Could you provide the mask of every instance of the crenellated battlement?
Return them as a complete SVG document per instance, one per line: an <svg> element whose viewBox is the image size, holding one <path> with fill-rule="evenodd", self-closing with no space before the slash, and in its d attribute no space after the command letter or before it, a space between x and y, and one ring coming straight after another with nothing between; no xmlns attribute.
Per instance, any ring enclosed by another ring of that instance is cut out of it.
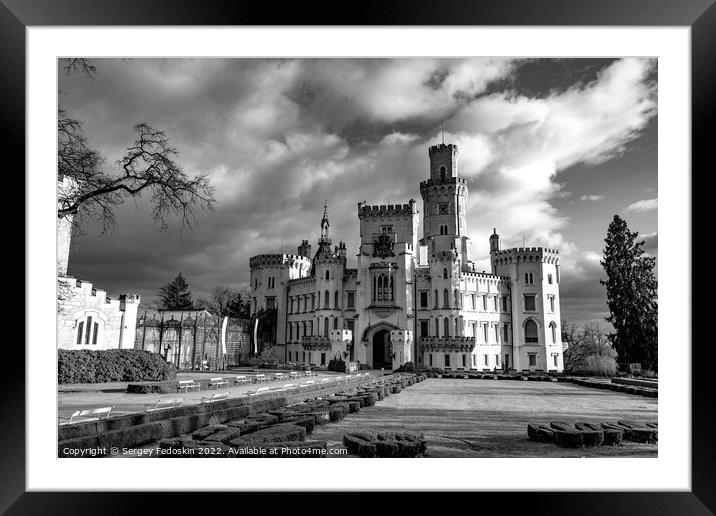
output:
<svg viewBox="0 0 716 516"><path fill-rule="evenodd" d="M510 282L510 277L506 276L495 275L490 273L484 272L474 272L462 271L461 274L463 278L474 278L491 281L495 283L506 282Z"/></svg>
<svg viewBox="0 0 716 516"><path fill-rule="evenodd" d="M493 264L503 265L510 263L541 262L559 264L559 250L549 248L537 247L521 247L494 251L491 252L491 257Z"/></svg>
<svg viewBox="0 0 716 516"><path fill-rule="evenodd" d="M442 143L429 147L429 156L431 156L448 152L458 153L458 146L455 144L446 144Z"/></svg>
<svg viewBox="0 0 716 516"><path fill-rule="evenodd" d="M439 179L431 179L425 180L420 182L420 190L422 191L430 187L442 188L446 187L457 186L467 186L467 179L459 177L449 177L451 178Z"/></svg>
<svg viewBox="0 0 716 516"><path fill-rule="evenodd" d="M419 343L421 350L429 352L434 351L438 351L442 352L447 351L456 351L460 352L471 353L475 346L476 342L474 337L419 337Z"/></svg>
<svg viewBox="0 0 716 516"><path fill-rule="evenodd" d="M254 256L249 259L250 270L258 268L269 267L274 267L286 265L292 265L296 262L299 262L310 267L311 259L297 254L273 253L271 254L262 254Z"/></svg>
<svg viewBox="0 0 716 516"><path fill-rule="evenodd" d="M405 204L373 205L369 205L364 201L358 203L358 214L359 218L368 217L403 216L410 216L417 213L416 201L414 199L410 199L409 203Z"/></svg>
<svg viewBox="0 0 716 516"><path fill-rule="evenodd" d="M308 277L289 279L287 283L290 288L296 288L302 286L311 286L315 285L316 281L316 276L308 276Z"/></svg>

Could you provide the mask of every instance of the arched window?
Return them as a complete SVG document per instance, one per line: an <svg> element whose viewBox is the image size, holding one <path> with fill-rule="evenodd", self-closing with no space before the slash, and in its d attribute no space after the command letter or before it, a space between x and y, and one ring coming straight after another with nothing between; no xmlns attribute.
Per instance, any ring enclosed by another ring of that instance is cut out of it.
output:
<svg viewBox="0 0 716 516"><path fill-rule="evenodd" d="M447 289L444 289L443 298L443 308L449 308L449 293Z"/></svg>
<svg viewBox="0 0 716 516"><path fill-rule="evenodd" d="M318 308L319 307L321 306L320 298L321 294L320 291L316 293L316 299Z"/></svg>
<svg viewBox="0 0 716 516"><path fill-rule="evenodd" d="M447 268L444 268L443 271L443 277L444 279L448 279L448 272Z"/></svg>
<svg viewBox="0 0 716 516"><path fill-rule="evenodd" d="M460 335L459 326L459 318L455 318L454 325L454 334L455 336L459 336Z"/></svg>
<svg viewBox="0 0 716 516"><path fill-rule="evenodd" d="M336 330L338 329L338 318L334 318L334 320L333 329Z"/></svg>
<svg viewBox="0 0 716 516"><path fill-rule="evenodd" d="M460 307L459 298L459 291L460 290L456 289L454 291L454 305L452 305L456 308L458 308Z"/></svg>
<svg viewBox="0 0 716 516"><path fill-rule="evenodd" d="M446 178L446 170L445 166L441 166L440 169L440 177L443 182Z"/></svg>
<svg viewBox="0 0 716 516"><path fill-rule="evenodd" d="M337 290L334 294L334 308L339 308L339 294Z"/></svg>
<svg viewBox="0 0 716 516"><path fill-rule="evenodd" d="M377 301L392 301L394 297L393 278L385 274L380 274L377 278L375 290L377 291Z"/></svg>
<svg viewBox="0 0 716 516"><path fill-rule="evenodd" d="M557 335L556 330L556 324L555 322L551 322L550 325L551 333L552 343L556 343L556 339Z"/></svg>
<svg viewBox="0 0 716 516"><path fill-rule="evenodd" d="M525 343L536 343L539 341L538 336L538 328L536 322L531 319L528 319L524 326L525 332Z"/></svg>
<svg viewBox="0 0 716 516"><path fill-rule="evenodd" d="M328 280L330 279L330 275L329 272L331 271L327 270L326 269L325 279Z"/></svg>
<svg viewBox="0 0 716 516"><path fill-rule="evenodd" d="M434 307L437 308L438 308L439 298L438 291L437 288L434 292Z"/></svg>
<svg viewBox="0 0 716 516"><path fill-rule="evenodd" d="M330 294L328 290L326 292L325 290L324 298L325 308L330 308Z"/></svg>
<svg viewBox="0 0 716 516"><path fill-rule="evenodd" d="M443 327L444 333L444 337L449 337L449 317L448 319L447 317L443 319L444 329Z"/></svg>
<svg viewBox="0 0 716 516"><path fill-rule="evenodd" d="M91 315L87 315L76 321L77 332L76 339L76 345L97 345L99 340L99 334L104 325L96 316Z"/></svg>
<svg viewBox="0 0 716 516"><path fill-rule="evenodd" d="M327 316L324 320L324 336L327 337L329 333L329 321Z"/></svg>
<svg viewBox="0 0 716 516"><path fill-rule="evenodd" d="M435 337L439 337L439 322L438 318L435 318Z"/></svg>

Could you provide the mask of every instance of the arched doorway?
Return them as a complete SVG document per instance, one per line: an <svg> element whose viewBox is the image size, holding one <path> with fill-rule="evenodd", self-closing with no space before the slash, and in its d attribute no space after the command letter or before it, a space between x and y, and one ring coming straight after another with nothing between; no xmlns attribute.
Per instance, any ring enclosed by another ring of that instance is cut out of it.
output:
<svg viewBox="0 0 716 516"><path fill-rule="evenodd" d="M390 339L390 330L384 329L375 332L372 339L373 349L373 368L376 369L384 368L388 369L392 369L392 345Z"/></svg>

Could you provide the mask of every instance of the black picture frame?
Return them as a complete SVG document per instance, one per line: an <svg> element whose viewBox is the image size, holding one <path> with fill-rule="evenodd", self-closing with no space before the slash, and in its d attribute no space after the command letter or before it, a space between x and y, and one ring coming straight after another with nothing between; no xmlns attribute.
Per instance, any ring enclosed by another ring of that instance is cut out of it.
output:
<svg viewBox="0 0 716 516"><path fill-rule="evenodd" d="M710 128L716 108L716 7L713 0L678 1L674 0L544 0L537 2L518 0L489 0L478 2L443 0L439 2L386 0L365 0L348 4L337 2L286 3L278 8L274 3L227 0L0 0L0 50L3 78L0 82L0 115L3 146L19 158L15 170L24 170L25 129L25 30L27 26L140 25L362 25L639 26L687 26L691 28L692 122L692 191L703 195L708 189L693 188L699 177L712 170ZM488 508L490 502L531 514L711 514L716 511L716 438L711 419L716 410L711 381L715 355L713 343L706 339L700 343L686 327L683 342L673 343L677 352L692 345L692 488L690 492L480 493L470 502L473 507ZM164 512L185 514L189 507L186 493L25 493L25 395L25 352L16 345L6 344L4 358L12 367L3 368L3 381L0 470L0 510L12 514L116 514L156 507ZM692 235L708 234L708 228L698 227L711 219L703 208L709 204L694 200ZM698 304L692 296L693 315L699 320L706 317L706 304ZM221 493L203 493L204 502L211 500L211 506L226 498ZM352 496L361 499L359 494L346 494L340 506L350 507ZM28 194L23 180L19 180L16 190ZM248 495L241 494L243 508L251 504ZM303 499L292 493L292 505ZM684 278L691 292L691 278ZM671 250L681 253L690 258L686 250ZM421 502L422 494L411 497ZM272 498L272 505L284 506ZM385 509L392 504L384 499ZM33 272L25 268L26 277Z"/></svg>

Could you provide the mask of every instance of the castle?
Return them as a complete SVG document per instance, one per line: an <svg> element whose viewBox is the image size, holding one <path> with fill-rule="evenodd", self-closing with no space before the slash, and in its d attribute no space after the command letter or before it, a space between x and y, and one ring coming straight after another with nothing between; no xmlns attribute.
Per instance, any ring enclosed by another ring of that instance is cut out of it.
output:
<svg viewBox="0 0 716 516"><path fill-rule="evenodd" d="M356 268L347 268L347 250L344 241L332 247L326 205L321 223L321 235L314 255L308 240L303 240L295 254L262 254L249 258L252 312L275 309L278 317L275 344L282 358L290 363L325 365L333 358L359 363L363 367L394 369L411 360L420 368L431 368L492 370L499 369L563 371L559 295L560 268L558 251L540 247L502 249L497 231L489 236L491 273L476 271L470 256L466 214L468 198L467 180L458 176L458 146L444 143L429 148L430 177L419 184L423 203L423 236L418 238L419 214L415 199L401 205L371 205L358 203L360 238Z"/></svg>
<svg viewBox="0 0 716 516"><path fill-rule="evenodd" d="M57 266L58 288L57 329L58 345L59 349L83 349L94 350L117 349L133 349L135 340L137 311L141 298L136 294L122 294L115 298L108 296L106 291L95 288L91 282L74 278L67 275L72 233L73 215L58 217L57 228ZM59 196L76 187L76 181L66 176L60 176L57 183Z"/></svg>

